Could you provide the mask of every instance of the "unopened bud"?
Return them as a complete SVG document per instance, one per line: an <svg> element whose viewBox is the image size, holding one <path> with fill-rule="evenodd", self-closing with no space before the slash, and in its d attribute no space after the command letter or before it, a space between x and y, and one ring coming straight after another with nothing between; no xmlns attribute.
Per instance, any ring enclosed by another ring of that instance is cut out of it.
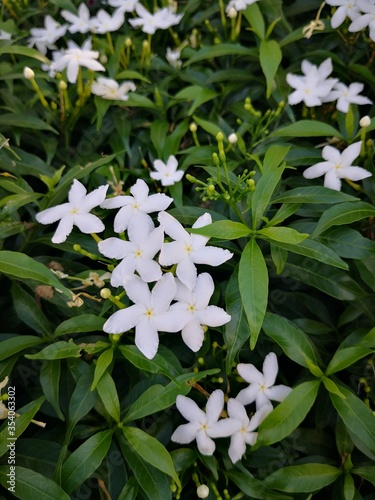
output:
<svg viewBox="0 0 375 500"><path fill-rule="evenodd" d="M236 18L238 13L236 9L233 7L231 7L228 12L227 15L229 18L234 19Z"/></svg>
<svg viewBox="0 0 375 500"><path fill-rule="evenodd" d="M219 132L216 136L216 140L219 142L223 141L224 136L223 136L222 132Z"/></svg>
<svg viewBox="0 0 375 500"><path fill-rule="evenodd" d="M371 123L371 118L367 115L363 117L362 117L360 121L359 122L360 127L364 128L368 127Z"/></svg>
<svg viewBox="0 0 375 500"><path fill-rule="evenodd" d="M106 54L101 54L99 60L101 61L99 62L103 64L103 65L107 63L108 62L108 58Z"/></svg>
<svg viewBox="0 0 375 500"><path fill-rule="evenodd" d="M198 498L206 498L209 496L210 492L208 485L202 484L197 488L197 494Z"/></svg>
<svg viewBox="0 0 375 500"><path fill-rule="evenodd" d="M190 131L193 133L195 133L197 130L197 126L195 122L192 122L189 126Z"/></svg>
<svg viewBox="0 0 375 500"><path fill-rule="evenodd" d="M233 133L228 136L228 141L230 144L234 144L238 141L238 137L237 134Z"/></svg>
<svg viewBox="0 0 375 500"><path fill-rule="evenodd" d="M111 296L111 292L110 289L106 288L103 288L100 292L100 294L103 299L107 299Z"/></svg>
<svg viewBox="0 0 375 500"><path fill-rule="evenodd" d="M34 71L30 68L26 66L25 68L24 66L23 74L26 79L30 80L34 79L35 75Z"/></svg>
<svg viewBox="0 0 375 500"><path fill-rule="evenodd" d="M61 80L59 83L59 89L63 91L67 89L67 83L65 81Z"/></svg>
<svg viewBox="0 0 375 500"><path fill-rule="evenodd" d="M126 38L125 42L125 46L127 47L131 47L132 46L132 42L131 38L127 37L129 38Z"/></svg>

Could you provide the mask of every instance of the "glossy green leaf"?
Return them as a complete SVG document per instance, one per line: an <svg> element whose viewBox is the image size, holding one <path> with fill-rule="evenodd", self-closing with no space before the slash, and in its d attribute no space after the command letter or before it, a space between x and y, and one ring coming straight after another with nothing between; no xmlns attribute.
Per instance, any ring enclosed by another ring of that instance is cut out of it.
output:
<svg viewBox="0 0 375 500"><path fill-rule="evenodd" d="M140 369L153 373L161 373L165 375L172 380L174 379L172 374L168 363L160 354L156 354L152 360L147 359L138 349L136 346L126 346L120 345L119 349L125 358L135 366Z"/></svg>
<svg viewBox="0 0 375 500"><path fill-rule="evenodd" d="M14 472L16 479L16 485L14 490L18 499L25 500L57 500L69 500L70 496L58 485L54 481L35 471L24 467L15 466ZM0 482L4 488L8 490L10 484L6 482L9 481L9 475L10 471L9 466L0 466Z"/></svg>
<svg viewBox="0 0 375 500"><path fill-rule="evenodd" d="M95 391L91 391L91 387L93 376L92 370L88 370L82 374L78 380L71 398L69 406L69 425L71 429L74 427L79 420L87 415L94 405L97 397Z"/></svg>
<svg viewBox="0 0 375 500"><path fill-rule="evenodd" d="M114 354L113 348L111 348L103 351L98 358L96 362L93 382L91 386L91 390L94 390L98 383L98 382L112 362Z"/></svg>
<svg viewBox="0 0 375 500"><path fill-rule="evenodd" d="M271 257L276 269L276 273L279 274L283 271L287 259L288 253L288 252L273 243L270 243L270 251Z"/></svg>
<svg viewBox="0 0 375 500"><path fill-rule="evenodd" d="M284 243L291 245L299 245L303 241L309 236L307 233L300 233L292 228L284 227L268 227L258 230L257 231L257 235L260 235L260 237L274 241Z"/></svg>
<svg viewBox="0 0 375 500"><path fill-rule="evenodd" d="M300 203L323 204L333 204L345 202L357 202L359 198L321 186L312 186L304 187L302 186L288 191L277 197L272 200L272 203Z"/></svg>
<svg viewBox="0 0 375 500"><path fill-rule="evenodd" d="M62 470L62 485L65 492L71 493L81 485L86 479L92 475L102 462L109 449L112 439L113 429L97 432L89 438L70 455L64 464Z"/></svg>
<svg viewBox="0 0 375 500"><path fill-rule="evenodd" d="M375 257L375 242L363 236L357 231L348 227L338 227L328 231L318 239L339 255L340 257L354 259L363 259Z"/></svg>
<svg viewBox="0 0 375 500"><path fill-rule="evenodd" d="M42 197L42 194L36 193L23 193L21 194L15 194L4 197L0 202L0 207L2 207L2 214L10 214L17 211L18 209L35 201Z"/></svg>
<svg viewBox="0 0 375 500"><path fill-rule="evenodd" d="M205 120L195 115L194 114L193 119L197 125L211 135L216 138L216 137L219 132L223 133L220 127L213 123L207 120ZM212 162L212 156L209 157L210 163Z"/></svg>
<svg viewBox="0 0 375 500"><path fill-rule="evenodd" d="M339 389L345 397L345 399L341 398L334 394L330 393L330 397L333 404L345 424L352 434L356 436L375 454L375 432L374 417L373 413L367 405L350 391L341 385L338 384Z"/></svg>
<svg viewBox="0 0 375 500"><path fill-rule="evenodd" d="M230 240L248 236L251 232L250 228L243 224L238 222L234 222L229 220L220 220L222 221L217 221L202 227L198 228L189 228L188 232L195 234L199 234L212 237L218 238L224 240Z"/></svg>
<svg viewBox="0 0 375 500"><path fill-rule="evenodd" d="M297 386L292 391L266 418L261 424L259 428L256 446L266 446L280 441L291 434L305 418L310 409L315 402L320 384L319 380L304 382Z"/></svg>
<svg viewBox="0 0 375 500"><path fill-rule="evenodd" d="M268 272L263 255L255 239L251 239L244 248L239 265L239 288L241 297L248 321L250 332L250 346L252 350L255 347L266 311L268 298Z"/></svg>
<svg viewBox="0 0 375 500"><path fill-rule="evenodd" d="M373 350L369 348L360 346L349 347L340 349L335 353L328 366L326 372L327 376L342 370L353 364L360 359L366 356L372 354Z"/></svg>
<svg viewBox="0 0 375 500"><path fill-rule="evenodd" d="M39 118L26 114L9 113L5 113L0 116L0 126L2 130L11 128L16 127L29 129L36 130L43 130L52 132L58 134L57 130L52 127L48 124Z"/></svg>
<svg viewBox="0 0 375 500"><path fill-rule="evenodd" d="M45 340L39 337L28 335L17 335L1 342L0 361L5 359L25 349L39 345L45 343Z"/></svg>
<svg viewBox="0 0 375 500"><path fill-rule="evenodd" d="M275 170L270 170L264 173L257 183L252 198L252 219L253 229L256 229L262 218L265 215L267 207L270 203L271 198L282 176L284 169L282 166Z"/></svg>
<svg viewBox="0 0 375 500"><path fill-rule="evenodd" d="M263 72L266 78L266 97L270 98L272 91L276 74L282 59L282 52L278 43L274 40L262 40L260 46L259 54L260 64Z"/></svg>
<svg viewBox="0 0 375 500"><path fill-rule="evenodd" d="M63 341L59 341L49 345L36 354L28 354L24 356L30 359L54 360L67 358L71 357L76 358L80 357L82 348L80 345L76 345L71 339L69 342Z"/></svg>
<svg viewBox="0 0 375 500"><path fill-rule="evenodd" d="M274 492L263 482L253 477L249 474L242 473L232 470L234 471L228 471L224 474L239 487L242 492L246 494L250 498L254 499L269 500L291 500L292 497L287 496L281 493Z"/></svg>
<svg viewBox="0 0 375 500"><path fill-rule="evenodd" d="M78 316L70 318L62 322L55 330L54 335L57 336L75 333L82 333L89 332L102 331L103 326L106 320L105 318L97 316L93 314L83 314Z"/></svg>
<svg viewBox="0 0 375 500"><path fill-rule="evenodd" d="M158 109L154 102L145 96L134 92L130 92L128 96L129 97L127 101L126 102L126 106L129 107L136 107L147 108L151 110L155 111Z"/></svg>
<svg viewBox="0 0 375 500"><path fill-rule="evenodd" d="M126 482L124 487L121 491L119 495L118 500L137 500L137 498L139 498L138 494L139 488L138 483L135 477L136 476L131 476Z"/></svg>
<svg viewBox="0 0 375 500"><path fill-rule="evenodd" d="M180 91L175 95L175 99L182 100L193 101L188 111L187 112L188 116L192 116L195 111L200 105L213 99L219 95L218 93L214 91L197 85L186 87Z"/></svg>
<svg viewBox="0 0 375 500"><path fill-rule="evenodd" d="M40 373L40 382L47 400L51 404L55 411L57 415L61 420L65 420L64 416L61 410L59 397L60 393L60 380L61 366L59 360L55 360L49 361L45 360L42 365Z"/></svg>
<svg viewBox="0 0 375 500"><path fill-rule="evenodd" d="M49 337L51 333L51 328L50 323L44 314L40 306L38 306L34 298L15 282L13 282L11 291L15 310L18 316L24 323L42 336Z"/></svg>
<svg viewBox="0 0 375 500"><path fill-rule="evenodd" d="M354 204L346 202L335 205L327 209L320 218L312 236L315 238L331 227L337 225L347 225L366 218L375 216L375 207L365 202L359 201Z"/></svg>
<svg viewBox="0 0 375 500"><path fill-rule="evenodd" d="M340 390L335 382L331 379L327 377L323 377L322 380L323 383L328 392L329 392L343 399L345 399L345 397L343 393Z"/></svg>
<svg viewBox="0 0 375 500"><path fill-rule="evenodd" d="M342 469L327 464L311 463L292 466L282 468L274 472L266 478L265 483L271 488L290 493L307 493L317 491L332 483L343 473Z"/></svg>
<svg viewBox="0 0 375 500"><path fill-rule="evenodd" d="M244 47L238 44L221 43L217 45L212 45L199 49L194 56L184 63L184 66L187 66L199 61L230 55L237 55L248 56L252 58L256 58L258 54L258 49Z"/></svg>
<svg viewBox="0 0 375 500"><path fill-rule="evenodd" d="M277 211L276 213L267 223L265 227L273 227L278 225L285 221L285 220L298 211L301 206L301 204L297 203L284 203Z"/></svg>
<svg viewBox="0 0 375 500"><path fill-rule="evenodd" d="M0 55L5 54L9 54L20 55L33 58L45 64L49 64L50 63L49 59L45 56L39 51L33 48L29 47L14 45L10 45L6 46L0 46Z"/></svg>
<svg viewBox="0 0 375 500"><path fill-rule="evenodd" d="M273 313L267 312L264 319L262 327L267 336L280 345L281 348L288 358L305 367L308 368L307 360L312 361L315 365L319 366L316 350L314 345L306 334L291 321L283 317Z"/></svg>
<svg viewBox="0 0 375 500"><path fill-rule="evenodd" d="M267 150L263 160L263 166L264 172L277 169L281 164L287 154L291 148L291 146L279 145L271 145Z"/></svg>
<svg viewBox="0 0 375 500"><path fill-rule="evenodd" d="M255 3L249 4L243 13L245 17L249 23L252 29L262 41L265 37L265 23L261 12L258 5Z"/></svg>
<svg viewBox="0 0 375 500"><path fill-rule="evenodd" d="M373 484L375 487L375 466L363 466L361 467L355 467L351 472L367 480Z"/></svg>
<svg viewBox="0 0 375 500"><path fill-rule="evenodd" d="M327 124L323 122L311 120L301 120L286 126L278 129L270 134L270 136L275 137L327 137L337 137L343 139L341 135L338 130Z"/></svg>
<svg viewBox="0 0 375 500"><path fill-rule="evenodd" d="M116 422L120 422L120 404L118 395L115 383L112 377L108 372L104 372L104 373L97 383L96 387L99 397L101 400L107 411Z"/></svg>

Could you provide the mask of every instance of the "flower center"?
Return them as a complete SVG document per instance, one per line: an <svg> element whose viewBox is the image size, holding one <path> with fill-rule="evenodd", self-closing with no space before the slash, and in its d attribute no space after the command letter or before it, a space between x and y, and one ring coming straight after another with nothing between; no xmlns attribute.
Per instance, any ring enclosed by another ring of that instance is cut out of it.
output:
<svg viewBox="0 0 375 500"><path fill-rule="evenodd" d="M70 213L73 215L76 214L78 214L78 209L76 208L72 208Z"/></svg>
<svg viewBox="0 0 375 500"><path fill-rule="evenodd" d="M185 250L188 254L189 253L193 250L192 249L191 245L186 244L185 246Z"/></svg>
<svg viewBox="0 0 375 500"><path fill-rule="evenodd" d="M196 309L194 304L189 304L188 307L188 311L191 313L193 313Z"/></svg>
<svg viewBox="0 0 375 500"><path fill-rule="evenodd" d="M153 310L151 309L147 309L145 313L145 315L147 318L151 318L153 315Z"/></svg>

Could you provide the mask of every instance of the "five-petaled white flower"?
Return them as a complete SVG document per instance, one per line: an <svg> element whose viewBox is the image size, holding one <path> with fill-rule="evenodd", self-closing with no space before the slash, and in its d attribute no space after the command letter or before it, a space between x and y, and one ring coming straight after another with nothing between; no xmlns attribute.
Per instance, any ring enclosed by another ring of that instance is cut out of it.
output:
<svg viewBox="0 0 375 500"><path fill-rule="evenodd" d="M369 35L371 39L375 41L375 5L373 1L365 0L357 0L357 5L360 11L360 15L354 19L352 23L349 26L348 30L352 32L356 32L360 31L366 27L370 28L369 29Z"/></svg>
<svg viewBox="0 0 375 500"><path fill-rule="evenodd" d="M150 172L150 177L155 180L160 181L163 186L169 186L173 185L181 180L184 174L184 170L177 170L178 162L175 156L171 155L168 159L166 164L159 159L155 160L153 163L156 172Z"/></svg>
<svg viewBox="0 0 375 500"><path fill-rule="evenodd" d="M333 68L331 59L328 58L318 67L305 60L303 61L301 67L304 76L288 73L286 77L287 83L296 90L288 95L288 101L290 105L294 105L303 101L307 107L319 106L323 103L335 84L337 83L338 79L334 78L327 78L331 73Z"/></svg>
<svg viewBox="0 0 375 500"><path fill-rule="evenodd" d="M100 52L91 50L91 40L87 39L83 44L82 48L78 47L74 42L70 42L70 48L64 51L58 59L51 64L50 69L56 72L59 71L67 70L67 78L70 83L75 83L77 80L79 68L84 67L94 71L106 71L103 65L97 61Z"/></svg>
<svg viewBox="0 0 375 500"><path fill-rule="evenodd" d="M247 412L242 403L236 399L232 398L228 400L227 407L229 417L240 420L241 424L241 428L239 430L232 434L228 453L232 463L234 463L240 460L246 451L246 445L254 445L256 441L258 433L254 432L260 424L273 409L272 404L267 404L263 406L249 419Z"/></svg>
<svg viewBox="0 0 375 500"><path fill-rule="evenodd" d="M165 243L162 246L159 258L159 263L163 266L169 266L177 263L176 274L180 280L189 290L193 290L197 277L197 270L195 264L204 264L214 266L219 266L231 258L234 255L228 250L212 246L206 247L206 244L211 237L195 234L189 234L175 218L166 212L159 212L158 219L164 230L174 241ZM205 213L193 224L192 228L199 228L212 223L212 219L209 213Z"/></svg>
<svg viewBox="0 0 375 500"><path fill-rule="evenodd" d="M60 38L65 35L68 25L61 25L53 19L50 15L46 15L44 22L45 26L44 28L32 28L30 31L31 36L28 40L28 46L31 47L35 46L41 53L45 55L48 49L56 49L55 42Z"/></svg>
<svg viewBox="0 0 375 500"><path fill-rule="evenodd" d="M130 189L131 195L122 195L106 199L101 205L102 208L110 209L115 208L120 208L114 220L114 230L118 233L122 232L134 225L148 225L151 231L154 227L151 217L147 214L167 209L174 199L162 193L149 195L149 188L143 179L138 179L136 183Z"/></svg>
<svg viewBox="0 0 375 500"><path fill-rule="evenodd" d="M331 26L335 29L341 25L345 20L348 16L353 22L360 14L358 5L357 0L326 0L326 3L331 6L338 7L332 16L331 21Z"/></svg>
<svg viewBox="0 0 375 500"><path fill-rule="evenodd" d="M165 273L162 278L158 281L150 292L148 285L139 276L135 276L126 284L126 292L130 299L134 304L116 312L107 320L102 329L108 333L120 333L125 332L135 327L135 343L138 348L148 359L152 359L157 353L159 342L158 332L177 332L183 327L186 320L185 316L181 315L180 311L169 311L170 305L175 296L176 286L174 279L171 273Z"/></svg>
<svg viewBox="0 0 375 500"><path fill-rule="evenodd" d="M0 30L0 40L10 40L12 36L11 33L5 31L1 29Z"/></svg>
<svg viewBox="0 0 375 500"><path fill-rule="evenodd" d="M129 96L127 95L129 91L135 91L136 87L134 83L129 81L126 81L121 84L110 78L102 77L98 77L96 82L93 82L91 88L92 93L101 97L108 100L119 100L124 101L128 100Z"/></svg>
<svg viewBox="0 0 375 500"><path fill-rule="evenodd" d="M334 85L333 89L327 97L326 101L333 101L337 100L336 108L343 113L347 113L349 109L349 106L351 103L361 105L372 104L372 101L368 98L363 96L357 95L362 91L365 86L361 83L352 83L348 86L340 82L338 82Z"/></svg>
<svg viewBox="0 0 375 500"><path fill-rule="evenodd" d="M182 415L189 423L181 425L175 430L171 437L172 441L182 444L186 444L196 440L199 451L204 455L213 455L216 445L212 438L227 437L238 431L241 427L241 420L230 418L219 419L224 406L224 394L222 390L218 389L211 394L206 405L206 412L200 409L196 403L191 399L182 395L178 395L176 401L176 406Z"/></svg>
<svg viewBox="0 0 375 500"><path fill-rule="evenodd" d="M90 18L90 11L85 3L81 3L78 8L77 16L71 12L67 10L62 10L61 15L64 19L70 23L70 26L68 27L68 31L73 34L78 32L83 34L88 32L92 30L92 26Z"/></svg>
<svg viewBox="0 0 375 500"><path fill-rule="evenodd" d="M187 323L182 329L182 338L184 342L192 351L196 352L201 348L204 338L204 332L203 325L213 327L220 326L230 321L231 317L222 308L212 305L208 305L215 288L213 278L207 273L203 273L198 275L194 289L191 291L178 280L176 280L177 290L175 297L176 303L171 306L171 310L179 310L183 314L187 314Z"/></svg>
<svg viewBox="0 0 375 500"><path fill-rule="evenodd" d="M68 197L69 202L53 207L47 209L37 214L35 219L42 224L50 224L60 220L57 228L52 240L53 243L63 243L72 230L74 225L78 227L80 231L86 234L101 232L106 228L98 217L89 213L93 208L101 204L105 198L108 186L101 186L88 194L83 184L75 179L70 189Z"/></svg>
<svg viewBox="0 0 375 500"><path fill-rule="evenodd" d="M241 363L237 365L238 372L243 379L251 385L240 391L236 398L239 401L244 405L250 404L255 401L257 411L263 406L270 404L270 400L281 402L290 393L292 389L284 385L274 385L278 371L278 363L276 354L272 352L265 357L263 365L263 373L258 370L254 365Z"/></svg>
<svg viewBox="0 0 375 500"><path fill-rule="evenodd" d="M129 19L129 23L134 27L140 27L144 33L150 34L154 34L157 29L167 29L174 25L178 24L182 18L182 14L176 15L171 7L166 7L156 11L153 15L141 4L139 2L134 9L139 17L135 19Z"/></svg>
<svg viewBox="0 0 375 500"><path fill-rule="evenodd" d="M303 176L308 179L313 179L325 175L324 180L324 186L335 190L339 191L341 187L341 179L345 178L354 181L362 180L372 175L370 172L363 168L357 166L353 166L352 162L359 156L362 142L360 141L349 145L342 153L337 149L331 146L325 146L322 151L322 156L325 161L314 165L308 168L304 171Z"/></svg>
<svg viewBox="0 0 375 500"><path fill-rule="evenodd" d="M113 270L111 277L111 282L112 286L116 287L123 286L126 288L127 281L134 276L136 270L144 282L150 282L158 281L162 276L160 265L153 259L161 247L164 239L164 233L161 226L151 231L148 225L132 225L130 232L128 231L129 241L125 241L119 238L112 237L102 241L98 245L99 251L104 255L110 258L118 259L122 259L121 263Z"/></svg>
<svg viewBox="0 0 375 500"><path fill-rule="evenodd" d="M117 31L123 24L125 19L123 10L118 8L112 13L112 17L109 13L102 9L98 11L96 17L92 18L91 22L94 32L98 34L104 34L110 32Z"/></svg>

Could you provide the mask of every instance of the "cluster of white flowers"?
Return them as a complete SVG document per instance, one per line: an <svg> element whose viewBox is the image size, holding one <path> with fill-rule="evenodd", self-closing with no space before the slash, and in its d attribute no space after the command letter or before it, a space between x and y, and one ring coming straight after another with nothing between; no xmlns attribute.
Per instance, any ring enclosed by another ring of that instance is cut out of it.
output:
<svg viewBox="0 0 375 500"><path fill-rule="evenodd" d="M133 304L114 313L104 325L104 331L111 334L123 333L135 327L135 342L140 351L151 360L157 352L159 341L158 331L181 332L183 341L195 353L203 344L205 327L218 327L228 322L231 318L223 309L209 304L214 288L213 278L207 273L198 274L196 264L219 266L231 258L233 254L228 250L206 245L210 237L188 233L176 219L165 211L174 200L163 193L149 195L149 187L139 178L128 195L105 199L107 186L101 186L88 194L85 188L78 180L74 181L69 193L68 202L45 210L36 215L37 221L44 224L60 221L52 240L55 244L64 242L75 224L84 234L102 232L105 228L100 219L89 212L97 205L107 209L120 208L114 220L114 232L119 233L127 231L127 241L113 236L98 243L98 250L107 257L121 260L111 274L111 284L115 287L123 287ZM211 216L206 212L193 224L193 228L202 227L212 222ZM149 213L159 212L158 217L160 225L156 228ZM174 266L176 277L170 271L164 272L162 266ZM164 242L166 234L172 241ZM150 291L149 283L156 283Z"/></svg>
<svg viewBox="0 0 375 500"><path fill-rule="evenodd" d="M340 26L345 21L347 17L352 21L347 29L351 32L357 32L362 30L367 27L369 28L369 35L372 40L375 41L375 4L373 0L326 0L327 4L334 7L337 7L331 19L331 25L334 29Z"/></svg>
<svg viewBox="0 0 375 500"><path fill-rule="evenodd" d="M372 101L366 97L359 95L365 86L361 83L353 83L348 86L342 83L336 78L327 78L331 75L333 68L331 59L327 58L319 67L304 59L300 67L304 75L287 74L286 79L289 85L296 90L288 96L288 101L290 105L295 105L303 101L307 107L319 106L326 102L330 102L337 101L336 106L339 111L347 114L350 103L362 105L367 104L372 104Z"/></svg>
<svg viewBox="0 0 375 500"><path fill-rule="evenodd" d="M224 408L224 392L219 389L214 391L208 399L205 412L191 399L182 395L177 396L176 405L183 417L189 422L178 427L171 436L172 441L182 444L186 444L196 440L199 451L204 455L213 455L216 446L213 438L231 437L228 453L232 463L239 461L246 452L246 445L254 445L257 438L256 430L261 423L273 409L271 401L283 401L292 389L284 385L274 386L279 368L276 354L272 352L265 357L262 373L252 364L238 364L237 369L242 378L249 383L248 387L240 391L236 398L229 398L227 405L227 411L228 417L221 418ZM250 418L244 406L256 401L256 411Z"/></svg>

